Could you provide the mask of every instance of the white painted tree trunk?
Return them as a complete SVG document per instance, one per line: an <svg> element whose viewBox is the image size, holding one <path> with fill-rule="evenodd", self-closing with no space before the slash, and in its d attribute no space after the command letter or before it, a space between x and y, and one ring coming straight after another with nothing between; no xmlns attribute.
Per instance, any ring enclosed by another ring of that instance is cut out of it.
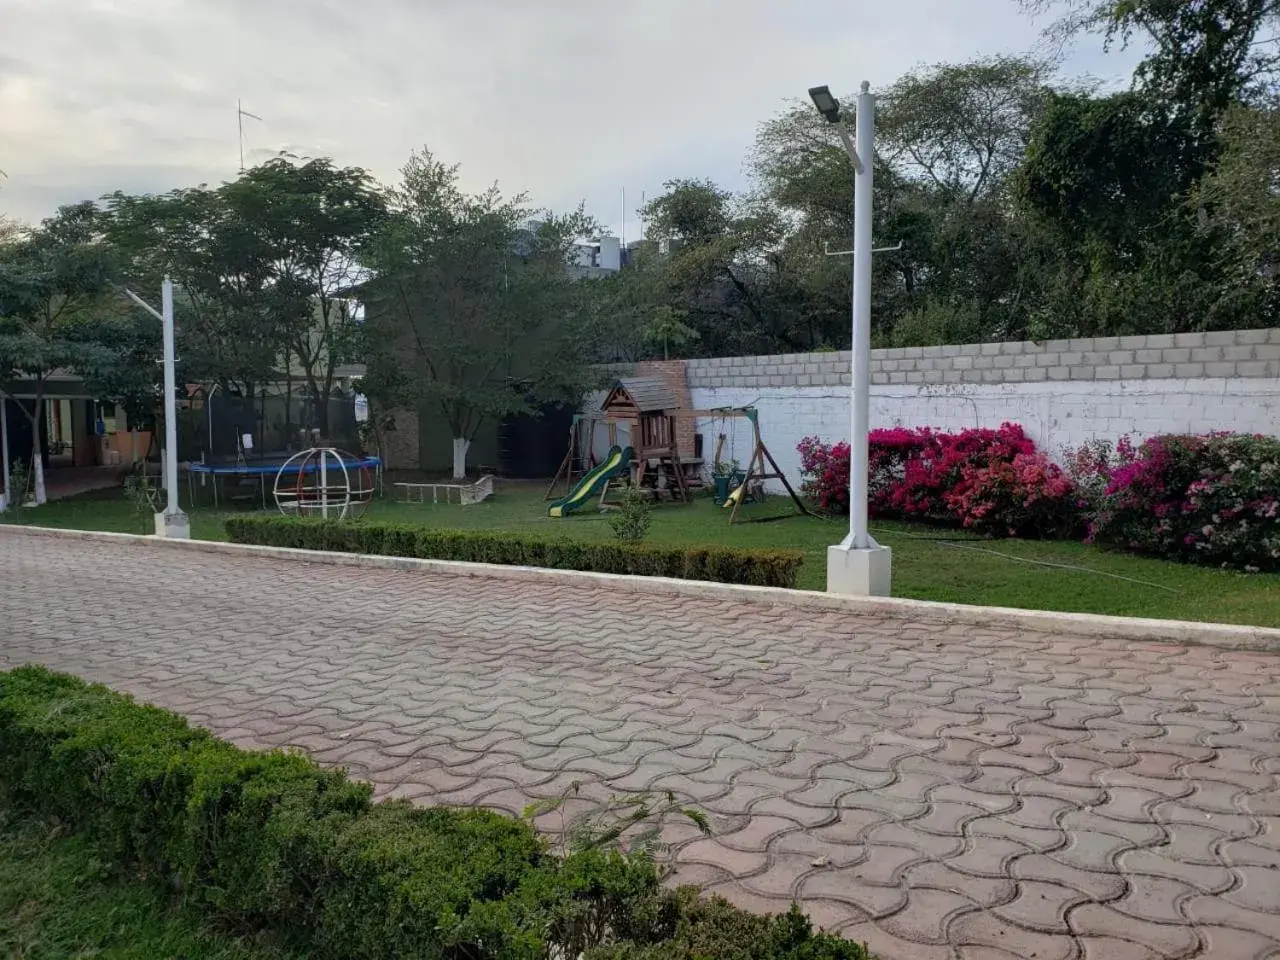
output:
<svg viewBox="0 0 1280 960"><path fill-rule="evenodd" d="M452 475L454 479L464 479L466 475L466 457L471 441L465 438L455 437L453 441L452 455L453 459Z"/></svg>
<svg viewBox="0 0 1280 960"><path fill-rule="evenodd" d="M0 481L5 489L5 493L0 495L0 513L4 513L13 497L13 492L10 488L11 480L11 470L8 440L7 413L7 397L0 392L0 470L2 474Z"/></svg>
<svg viewBox="0 0 1280 960"><path fill-rule="evenodd" d="M34 481L34 502L37 506L45 504L47 500L39 426L38 419L33 429L32 456L31 468ZM18 495L26 495L24 491Z"/></svg>

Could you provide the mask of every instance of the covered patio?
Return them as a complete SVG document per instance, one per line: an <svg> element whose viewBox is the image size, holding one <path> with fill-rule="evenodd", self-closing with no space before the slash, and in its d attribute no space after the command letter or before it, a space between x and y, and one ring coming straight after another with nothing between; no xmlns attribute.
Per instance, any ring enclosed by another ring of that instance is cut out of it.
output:
<svg viewBox="0 0 1280 960"><path fill-rule="evenodd" d="M45 381L41 412L37 424L32 423L36 400L35 382L22 380L0 383L0 489L9 500L7 486L16 462L31 463L37 428L48 499L57 499L116 484L121 469L145 457L151 441L150 431L131 430L123 410L94 398L79 378L54 374Z"/></svg>

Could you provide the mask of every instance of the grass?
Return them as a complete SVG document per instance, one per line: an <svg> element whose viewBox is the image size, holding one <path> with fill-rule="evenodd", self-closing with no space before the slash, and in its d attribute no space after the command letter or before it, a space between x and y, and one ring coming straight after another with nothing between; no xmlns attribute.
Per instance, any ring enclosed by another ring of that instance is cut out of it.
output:
<svg viewBox="0 0 1280 960"><path fill-rule="evenodd" d="M33 817L19 817L0 808L0 956L30 960L56 960L90 957L101 960L294 960L299 957L267 942L235 937L207 926L195 911L174 900L158 886L139 877L118 873L103 860L90 840L61 832L57 827Z"/></svg>
<svg viewBox="0 0 1280 960"><path fill-rule="evenodd" d="M876 538L893 549L893 580L895 596L963 603L1280 627L1280 574L1247 574L1147 558L1067 541L984 540L955 531L910 524L881 522L872 529ZM655 508L648 541L666 545L708 545L798 549L806 555L798 586L805 589L824 590L826 548L843 537L846 521L790 516L791 502L783 497L743 508L746 517L775 517L768 522L728 523L728 516L705 497L690 505L666 505ZM481 529L536 535L606 540L613 536L604 518L589 508L562 520L547 518L542 484L500 484L495 496L479 505L408 505L378 500L369 511L370 518L442 528ZM152 517L138 515L118 491L102 491L24 511L22 522L57 527L151 533ZM193 537L225 540L221 514L207 507L191 510ZM0 522L13 522L13 515L0 515Z"/></svg>

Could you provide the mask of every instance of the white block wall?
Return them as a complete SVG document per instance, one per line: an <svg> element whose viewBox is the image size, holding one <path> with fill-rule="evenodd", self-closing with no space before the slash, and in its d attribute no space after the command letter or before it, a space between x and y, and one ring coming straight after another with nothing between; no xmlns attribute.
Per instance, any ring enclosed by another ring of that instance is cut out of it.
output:
<svg viewBox="0 0 1280 960"><path fill-rule="evenodd" d="M1056 458L1092 439L1142 438L1161 433L1247 432L1280 435L1280 328L872 350L871 367L871 425L939 428L996 427L1006 421L1019 423L1044 451ZM799 481L798 441L813 434L830 443L849 438L850 353L822 353L700 359L683 362L693 407L755 406L759 411L763 439L782 469ZM751 454L750 427L746 420L700 419L706 462L711 464L720 432L728 436L723 456L745 463ZM598 409L599 399L587 402L583 409Z"/></svg>
<svg viewBox="0 0 1280 960"><path fill-rule="evenodd" d="M1116 439L1127 434L1136 440L1159 433L1228 430L1280 434L1280 379L1192 379L939 385L908 388L873 386L871 397L871 427L931 427L954 430L972 427L997 427L1004 421L1020 423L1040 448L1056 458L1094 438ZM762 437L776 461L795 483L799 477L798 441L815 434L829 443L849 439L849 395L846 387L792 387L761 390L753 387L693 388L693 404L700 408L753 405L758 408ZM746 420L699 420L707 459L711 460L719 432L728 436L723 456L746 462L751 450L750 429Z"/></svg>

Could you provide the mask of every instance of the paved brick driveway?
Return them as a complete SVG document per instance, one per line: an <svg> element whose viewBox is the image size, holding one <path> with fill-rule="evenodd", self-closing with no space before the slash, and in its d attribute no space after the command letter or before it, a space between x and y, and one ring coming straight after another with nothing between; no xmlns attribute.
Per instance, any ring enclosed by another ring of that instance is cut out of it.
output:
<svg viewBox="0 0 1280 960"><path fill-rule="evenodd" d="M378 785L379 794L519 810L528 799L556 795L575 779L597 792L671 787L715 815L715 839L688 838L679 851L680 879L705 885L748 907L775 911L795 896L821 923L868 942L886 958L1260 958L1280 955L1280 656L899 622L687 598L651 598L596 589L468 579L0 533L0 667L34 660L116 686L178 711L244 745L297 745Z"/></svg>

